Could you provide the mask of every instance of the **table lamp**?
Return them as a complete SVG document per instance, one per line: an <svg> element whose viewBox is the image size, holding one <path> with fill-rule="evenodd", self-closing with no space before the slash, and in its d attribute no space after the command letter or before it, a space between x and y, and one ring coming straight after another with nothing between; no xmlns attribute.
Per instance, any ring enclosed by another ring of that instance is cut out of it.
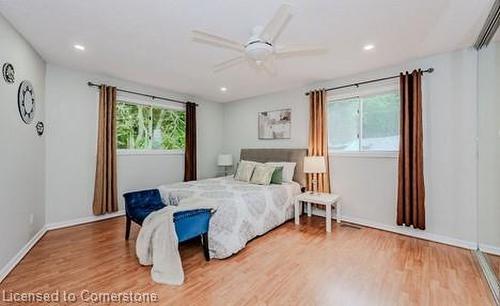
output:
<svg viewBox="0 0 500 306"><path fill-rule="evenodd" d="M218 155L218 159L217 163L219 167L220 166L224 167L224 172L227 177L227 167L229 167L233 165L233 158L231 154L220 154Z"/></svg>
<svg viewBox="0 0 500 306"><path fill-rule="evenodd" d="M325 158L322 156L306 156L304 159L304 173L317 174L322 173L326 173L326 167ZM317 190L317 185L318 181L315 175L312 179L313 189L312 193L315 193Z"/></svg>

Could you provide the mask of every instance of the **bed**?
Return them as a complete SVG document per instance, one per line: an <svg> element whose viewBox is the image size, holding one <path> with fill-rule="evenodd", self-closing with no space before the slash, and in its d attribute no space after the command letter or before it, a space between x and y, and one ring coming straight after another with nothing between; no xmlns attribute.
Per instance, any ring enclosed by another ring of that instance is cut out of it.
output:
<svg viewBox="0 0 500 306"><path fill-rule="evenodd" d="M203 198L214 200L218 203L218 208L210 220L209 237L209 247L210 257L221 259L229 257L244 248L248 241L269 231L282 224L293 217L294 197L300 193L302 188L305 184L305 176L303 172L303 161L308 149L241 149L240 160L245 160L261 162L291 161L296 163L296 167L293 182L280 184L274 184L262 186L234 180L232 176L165 185L159 187L163 202L167 204L175 204L185 199L194 198Z"/></svg>

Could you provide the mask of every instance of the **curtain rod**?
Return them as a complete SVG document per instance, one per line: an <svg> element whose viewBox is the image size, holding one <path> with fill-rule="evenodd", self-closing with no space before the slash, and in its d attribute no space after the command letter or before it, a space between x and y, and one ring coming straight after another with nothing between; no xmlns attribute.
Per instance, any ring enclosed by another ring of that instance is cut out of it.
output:
<svg viewBox="0 0 500 306"><path fill-rule="evenodd" d="M155 100L162 100L176 103L185 104L188 102L173 99L164 97L156 96L128 90L117 88L116 90L119 92L129 93L131 94L138 95L151 98L151 99ZM100 85L98 84L93 83L89 81L87 84L88 86L93 87L100 87ZM198 106L198 104L195 104L195 106Z"/></svg>
<svg viewBox="0 0 500 306"><path fill-rule="evenodd" d="M364 81L356 83L353 83L336 87L328 88L324 90L329 91L330 91L351 87L358 87L361 85L388 80L390 79L399 78L399 75L396 75L392 76L381 78ZM422 70L422 74L425 73L432 73L434 70L434 68L429 68L425 70ZM307 96L311 93L306 91L305 95Z"/></svg>

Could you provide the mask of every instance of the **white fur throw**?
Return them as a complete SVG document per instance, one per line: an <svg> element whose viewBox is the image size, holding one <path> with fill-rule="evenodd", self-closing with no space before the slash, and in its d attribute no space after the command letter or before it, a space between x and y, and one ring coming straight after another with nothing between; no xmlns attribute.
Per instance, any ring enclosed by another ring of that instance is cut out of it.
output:
<svg viewBox="0 0 500 306"><path fill-rule="evenodd" d="M168 206L152 213L146 217L140 230L136 243L136 255L141 265L152 265L151 274L153 281L164 284L175 285L182 285L184 281L184 274L181 260L178 248L178 241L173 216L175 212L192 210L197 209L216 209L215 202L210 200L198 198L193 198L180 201L179 206Z"/></svg>

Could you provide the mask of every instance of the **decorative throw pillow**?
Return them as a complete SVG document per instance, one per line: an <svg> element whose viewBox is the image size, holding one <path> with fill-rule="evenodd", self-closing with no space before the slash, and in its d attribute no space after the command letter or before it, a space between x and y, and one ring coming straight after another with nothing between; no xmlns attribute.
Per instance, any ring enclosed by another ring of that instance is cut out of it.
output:
<svg viewBox="0 0 500 306"><path fill-rule="evenodd" d="M249 182L253 174L256 163L242 160L238 165L238 167L235 176L235 180L243 181L245 182Z"/></svg>
<svg viewBox="0 0 500 306"><path fill-rule="evenodd" d="M295 162L267 162L266 165L274 166L275 167L282 166L283 168L283 177L282 182L287 183L292 182L295 170L296 164Z"/></svg>
<svg viewBox="0 0 500 306"><path fill-rule="evenodd" d="M283 180L283 167L281 166L277 166L274 171L272 175L271 182L271 184L282 184Z"/></svg>
<svg viewBox="0 0 500 306"><path fill-rule="evenodd" d="M256 165L251 178L250 183L252 183L262 185L269 185L271 181L271 179L275 169L275 167L270 166L261 164L263 165Z"/></svg>

